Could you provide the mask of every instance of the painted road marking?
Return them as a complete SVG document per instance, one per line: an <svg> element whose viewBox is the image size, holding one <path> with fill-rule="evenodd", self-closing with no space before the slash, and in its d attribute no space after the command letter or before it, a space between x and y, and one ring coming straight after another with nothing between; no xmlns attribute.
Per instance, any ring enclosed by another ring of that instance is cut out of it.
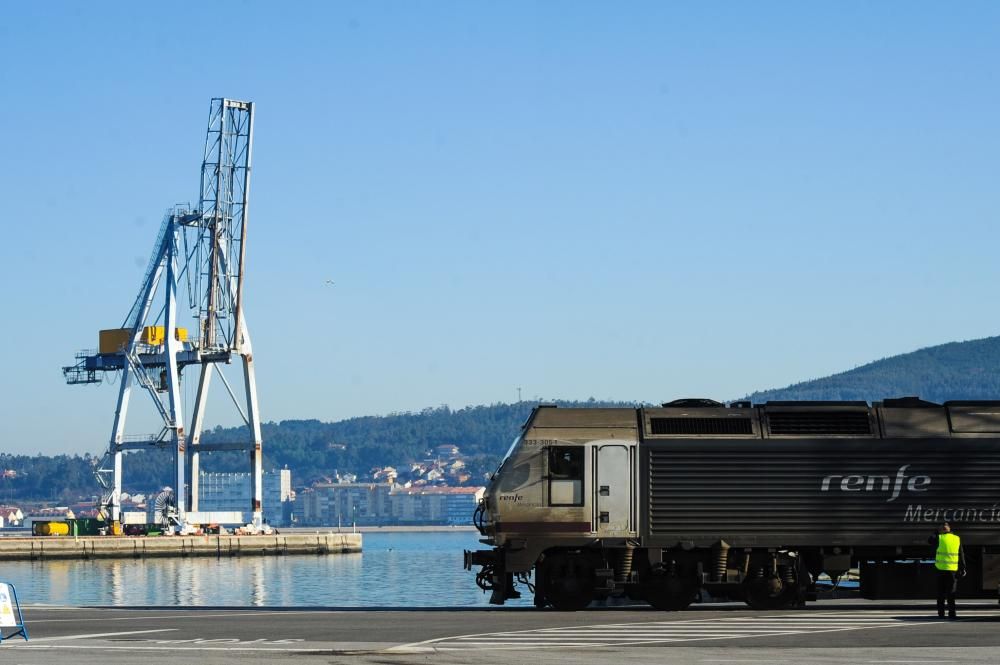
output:
<svg viewBox="0 0 1000 665"><path fill-rule="evenodd" d="M166 628L162 629L157 629L104 633L92 633L42 638L33 638L28 642L17 642L10 645L12 647L22 647L41 642L72 640L78 640L129 635L143 634L176 631L176 628Z"/></svg>
<svg viewBox="0 0 1000 665"><path fill-rule="evenodd" d="M423 641L390 648L388 652L408 652L457 651L479 649L522 649L627 646L714 640L726 640L851 631L868 629L926 625L941 625L940 621L925 610L914 609L901 611L812 612L671 621L590 625L460 635ZM1000 610L965 613L960 618L967 620L1000 616Z"/></svg>
<svg viewBox="0 0 1000 665"><path fill-rule="evenodd" d="M260 611L246 612L236 610L228 612L213 614L202 614L195 612L187 614L165 615L153 613L131 616L107 617L74 618L66 619L47 619L29 620L32 625L43 623L72 622L76 623L91 622L130 621L154 619L158 620L181 619L189 619L200 620L206 618L223 618L249 616L309 614L313 615L327 613L340 613L336 611Z"/></svg>
<svg viewBox="0 0 1000 665"><path fill-rule="evenodd" d="M172 647L166 646L119 646L97 645L68 645L50 644L33 646L30 644L16 648L54 650L58 649L85 650L157 651L175 652L182 651L253 652L304 653L310 654L325 650L321 647L285 648L250 647L231 646L227 647L221 646L216 647L206 646L187 647L183 646Z"/></svg>

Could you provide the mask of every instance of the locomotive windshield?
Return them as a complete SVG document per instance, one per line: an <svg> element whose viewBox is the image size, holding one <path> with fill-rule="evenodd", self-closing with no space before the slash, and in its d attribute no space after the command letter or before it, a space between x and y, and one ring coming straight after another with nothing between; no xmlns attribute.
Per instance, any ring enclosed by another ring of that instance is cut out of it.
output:
<svg viewBox="0 0 1000 665"><path fill-rule="evenodd" d="M521 440L521 435L518 435L513 441L491 478L491 480L498 474L499 474L513 454Z"/></svg>

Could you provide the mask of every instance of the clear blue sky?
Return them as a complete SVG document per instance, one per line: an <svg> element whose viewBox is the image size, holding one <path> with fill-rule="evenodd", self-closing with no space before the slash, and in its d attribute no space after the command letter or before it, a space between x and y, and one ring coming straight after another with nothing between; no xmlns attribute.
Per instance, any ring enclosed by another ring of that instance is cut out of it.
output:
<svg viewBox="0 0 1000 665"><path fill-rule="evenodd" d="M209 98L224 95L257 102L255 161L248 251L247 312L254 339L264 420L322 419L514 400L521 385L524 397L660 400L684 396L726 398L838 371L884 356L942 342L987 336L1000 332L1000 74L1000 2L879 2L439 3L5 3L0 11L0 288L4 342L0 347L0 451L101 452L110 432L115 396L113 387L66 387L59 370L79 348L95 347L98 329L119 325L135 294L162 214L172 203L195 199Z"/></svg>

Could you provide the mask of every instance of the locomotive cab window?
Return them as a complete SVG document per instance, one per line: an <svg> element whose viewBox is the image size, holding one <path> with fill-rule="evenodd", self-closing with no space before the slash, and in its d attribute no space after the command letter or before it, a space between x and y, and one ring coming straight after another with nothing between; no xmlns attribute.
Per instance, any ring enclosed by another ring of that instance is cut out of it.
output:
<svg viewBox="0 0 1000 665"><path fill-rule="evenodd" d="M525 462L515 466L511 469L500 476L500 480L498 488L499 492L510 492L515 490L527 483L530 478L531 463Z"/></svg>
<svg viewBox="0 0 1000 665"><path fill-rule="evenodd" d="M548 457L549 465L549 504L555 506L580 506L584 505L583 497L584 461L585 448L579 447L558 446L550 448Z"/></svg>

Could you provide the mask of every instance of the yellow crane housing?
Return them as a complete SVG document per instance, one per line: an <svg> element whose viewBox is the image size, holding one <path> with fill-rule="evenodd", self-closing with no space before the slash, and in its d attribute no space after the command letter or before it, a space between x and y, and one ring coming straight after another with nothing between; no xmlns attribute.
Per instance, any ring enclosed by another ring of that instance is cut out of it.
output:
<svg viewBox="0 0 1000 665"><path fill-rule="evenodd" d="M99 334L99 354L113 354L122 353L129 343L132 330L127 328L101 330ZM145 326L142 330L140 341L145 344L156 346L164 345L165 339L165 326L158 325L156 326ZM175 339L185 343L188 339L188 332L186 328L178 327L175 331Z"/></svg>

